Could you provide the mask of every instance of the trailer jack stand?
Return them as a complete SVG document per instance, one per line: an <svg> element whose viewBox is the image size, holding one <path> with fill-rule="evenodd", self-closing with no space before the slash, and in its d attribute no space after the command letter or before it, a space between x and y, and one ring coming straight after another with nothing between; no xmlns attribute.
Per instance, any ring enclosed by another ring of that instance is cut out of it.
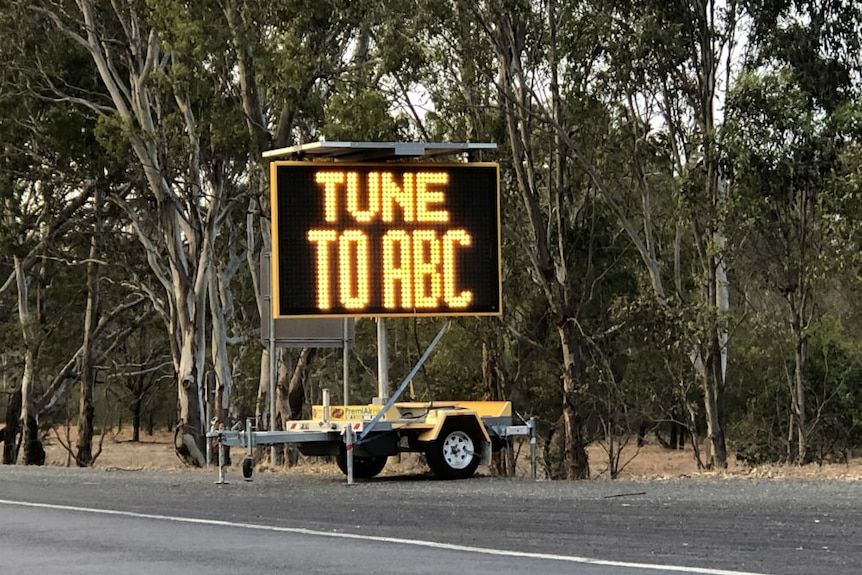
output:
<svg viewBox="0 0 862 575"><path fill-rule="evenodd" d="M225 479L225 448L223 444L219 441L218 450L218 479L215 483L219 485L229 484Z"/></svg>

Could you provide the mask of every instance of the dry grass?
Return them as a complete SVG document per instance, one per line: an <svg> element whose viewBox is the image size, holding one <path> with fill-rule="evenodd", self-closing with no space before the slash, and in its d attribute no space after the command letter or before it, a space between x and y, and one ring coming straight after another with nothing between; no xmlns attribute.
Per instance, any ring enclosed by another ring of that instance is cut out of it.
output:
<svg viewBox="0 0 862 575"><path fill-rule="evenodd" d="M683 450L669 450L657 445L647 445L638 450L633 446L625 448L621 461L631 460L619 474L619 479L665 479L685 477L711 477L728 478L733 477L766 478L833 479L862 480L862 459L855 459L845 464L832 463L820 465L812 464L803 466L770 464L753 467L739 462L731 454L726 470L718 471L698 470L696 461L690 448ZM589 448L591 469L594 475L607 476L607 455L598 445ZM706 446L702 446L702 457L708 453Z"/></svg>
<svg viewBox="0 0 862 575"><path fill-rule="evenodd" d="M94 467L108 469L143 470L180 470L186 468L174 452L172 432L158 431L151 436L141 433L141 441L131 442L132 431L129 427L122 430L112 430L105 433L104 437L97 435L93 440L93 452L98 451L100 440L102 450L97 459ZM67 443L65 428L58 428L45 439L46 465L60 466L75 465L73 456L70 460L67 449L62 445ZM70 437L72 442L77 440L76 428L71 428Z"/></svg>
<svg viewBox="0 0 862 575"><path fill-rule="evenodd" d="M619 475L619 479L665 479L685 477L720 477L827 479L862 480L862 459L853 460L846 464L832 464L799 466L773 465L751 467L738 463L732 456L727 470L716 472L698 470L691 450L668 450L657 445L648 444L638 450L633 445L626 447L620 462L627 462ZM106 469L143 470L181 470L186 469L174 452L172 432L160 431L151 436L142 433L141 442L131 442L131 429L114 430L106 434L102 443L102 451L94 467ZM424 473L426 469L420 457L413 453L391 458L382 475L406 475ZM301 458L298 465L290 469L289 473L322 474L340 474L335 465L320 458ZM69 459L65 449L52 433L45 442L47 464L57 466L74 465L74 461ZM590 463L593 477L601 479L608 479L606 454L597 444L589 448ZM528 444L525 443L518 456L517 467L518 475L529 475ZM234 464L238 465L242 455L239 450L234 450ZM264 463L258 466L258 471L270 471L268 465ZM65 441L65 429L58 429L61 438ZM75 429L71 429L71 440L75 440ZM488 468L480 468L480 473L489 473Z"/></svg>

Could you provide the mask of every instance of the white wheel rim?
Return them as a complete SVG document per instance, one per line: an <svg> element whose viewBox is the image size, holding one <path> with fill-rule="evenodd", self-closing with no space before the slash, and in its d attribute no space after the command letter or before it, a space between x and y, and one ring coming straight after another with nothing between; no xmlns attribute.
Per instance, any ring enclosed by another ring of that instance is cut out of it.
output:
<svg viewBox="0 0 862 575"><path fill-rule="evenodd" d="M454 431L447 436L443 443L443 457L445 461L450 468L459 470L467 468L471 463L474 457L474 444L471 438L467 434L462 431Z"/></svg>

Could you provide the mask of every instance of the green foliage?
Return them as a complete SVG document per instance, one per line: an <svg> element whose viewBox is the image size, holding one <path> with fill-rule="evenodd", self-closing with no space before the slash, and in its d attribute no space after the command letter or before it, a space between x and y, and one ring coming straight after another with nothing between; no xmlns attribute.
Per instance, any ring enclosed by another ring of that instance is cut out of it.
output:
<svg viewBox="0 0 862 575"><path fill-rule="evenodd" d="M749 2L749 9L754 15L752 44L760 49L753 53L752 65L757 67L771 62L792 71L794 81L810 98L811 105L831 113L853 94L853 84L858 82L859 55L862 44L862 10L857 3L840 0L781 0L783 1Z"/></svg>
<svg viewBox="0 0 862 575"><path fill-rule="evenodd" d="M845 460L848 455L862 446L862 353L857 342L850 338L843 327L833 318L825 318L813 331L810 341L810 357L807 367L806 379L809 383L810 413L812 431L810 439L810 457L819 462L826 460Z"/></svg>
<svg viewBox="0 0 862 575"><path fill-rule="evenodd" d="M560 326L576 325L581 349L576 361L587 439L632 434L702 402L692 371L691 352L720 327L730 327L728 379L723 400L729 440L741 460L754 463L787 459L794 335L809 343L804 374L811 459L841 458L862 445L858 283L862 266L862 100L859 95L860 7L851 2L786 0L710 3L716 18L704 23L696 3L624 0L557 3L558 14L547 14L549 4L515 1L288 0L235 2L147 0L100 4L97 30L112 47L122 44L125 32L110 11L135 9L154 32L166 65L148 78L148 96L157 111L154 127L162 178L177 189L190 190L188 164L198 150L203 179L232 200L219 215L213 248L220 271L261 243L245 218L266 207L246 200L258 197L259 149L319 139L491 141L500 144L496 153L470 159L497 160L501 166L503 318L457 318L408 391L419 400L485 397L482 350L494 349L493 367L516 410L550 428L562 412ZM149 217L154 207L140 189L142 167L134 163L128 136L142 128L106 111L110 100L88 55L40 13L17 2L0 9L3 61L16 63L0 70L0 270L8 278L12 255L25 256L51 231L52 240L41 247L44 277L31 277L42 307L40 378L45 382L77 345L86 293L82 266L66 265L84 258L95 215L88 204L58 233L58 217L78 192L97 186ZM229 282L235 417L254 415L259 373L257 290L245 270ZM103 308L121 303L131 285L149 292L154 306L168 306L124 215L111 203L103 211L105 258ZM407 375L444 320L388 320L391 386ZM520 88L530 95L513 133L505 120L509 95L499 89L504 71L492 41L498 24L513 24L511 41L523 42ZM349 367L353 402L367 402L377 393L376 324L361 320ZM741 14L743 9L753 35L739 39L745 66L715 86L704 84L704 43L719 56ZM318 399L320 386L341 389L341 350L321 350L313 360L306 393ZM708 288L713 270L700 264L716 255L729 265L734 309L729 315L716 310ZM19 376L19 342L13 294L0 297L10 378ZM130 365L132 351L151 350L153 362L170 353L169 341L147 325L150 346L129 342L103 365ZM531 189L542 212L536 222L528 220L516 170L532 167ZM715 89L730 88L717 133L707 113ZM536 267L536 230L548 235L553 266ZM660 298L634 241L642 241L664 289ZM709 196L720 152L728 196ZM195 150L175 97L187 101L197 129ZM172 411L175 398L168 386L157 389L153 410ZM108 374L115 395L103 407L121 413L128 397ZM124 46L112 64L121 70L142 55ZM251 92L260 96L262 127L244 105ZM806 313L790 318L790 299L804 295ZM522 137L526 150L514 158L509 136ZM157 236L159 222L147 217L146 230ZM240 63L254 73L239 79ZM116 322L138 321L131 312Z"/></svg>
<svg viewBox="0 0 862 575"><path fill-rule="evenodd" d="M327 104L325 120L321 130L326 139L346 141L377 141L384 142L405 140L407 125L405 117L395 118L390 110L391 105L383 93L372 89L357 88L353 90L337 91Z"/></svg>
<svg viewBox="0 0 862 575"><path fill-rule="evenodd" d="M748 439L740 448L743 457L752 462L785 458L789 461L804 458L822 460L845 450L855 441L852 421L839 421L831 410L847 395L844 387L852 375L834 377L821 371L823 360L850 375L853 362L840 352L838 318L832 283L858 264L855 231L859 216L858 184L853 176L859 152L853 141L858 119L859 84L853 70L859 70L858 47L862 12L846 3L825 1L752 4L756 16L749 59L727 98L727 120L720 135L727 157L735 206L732 219L746 248L735 251L739 283L762 326L770 326L772 336L784 344L769 356L779 367L761 384L773 394L756 393L747 399L742 417L734 413L735 433ZM801 418L792 411L801 402L806 406ZM765 419L764 409L773 415Z"/></svg>
<svg viewBox="0 0 862 575"><path fill-rule="evenodd" d="M94 129L93 134L108 156L115 161L122 161L130 157L131 151L131 146L129 140L129 132L130 126L117 114L100 116L97 121Z"/></svg>
<svg viewBox="0 0 862 575"><path fill-rule="evenodd" d="M788 425L790 418L790 392L787 382L787 372L793 368L792 345L787 337L775 337L783 332L777 325L751 325L751 330L737 334L737 341L741 344L732 368L740 383L729 391L727 401L730 443L740 460L752 465L785 461L788 457ZM844 460L862 446L862 420L859 406L862 401L862 358L857 341L833 318L825 318L811 330L809 359L805 374L808 403L807 409L809 457L818 462Z"/></svg>
<svg viewBox="0 0 862 575"><path fill-rule="evenodd" d="M787 429L789 414L789 391L786 380L787 370L792 360L792 346L788 340L786 332L776 325L754 319L740 326L734 336L736 354L731 354L729 370L733 375L735 384L727 389L725 409L728 420L728 447L735 451L739 460L752 465L785 460L787 456Z"/></svg>

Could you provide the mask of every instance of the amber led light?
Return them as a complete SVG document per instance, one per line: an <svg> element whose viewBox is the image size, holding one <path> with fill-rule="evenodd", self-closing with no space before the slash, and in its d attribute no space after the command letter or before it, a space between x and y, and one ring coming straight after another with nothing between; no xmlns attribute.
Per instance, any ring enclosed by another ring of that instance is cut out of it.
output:
<svg viewBox="0 0 862 575"><path fill-rule="evenodd" d="M498 168L493 164L360 164L297 162L274 162L273 167L273 270L276 317L331 315L494 315L500 313L500 290Z"/></svg>

